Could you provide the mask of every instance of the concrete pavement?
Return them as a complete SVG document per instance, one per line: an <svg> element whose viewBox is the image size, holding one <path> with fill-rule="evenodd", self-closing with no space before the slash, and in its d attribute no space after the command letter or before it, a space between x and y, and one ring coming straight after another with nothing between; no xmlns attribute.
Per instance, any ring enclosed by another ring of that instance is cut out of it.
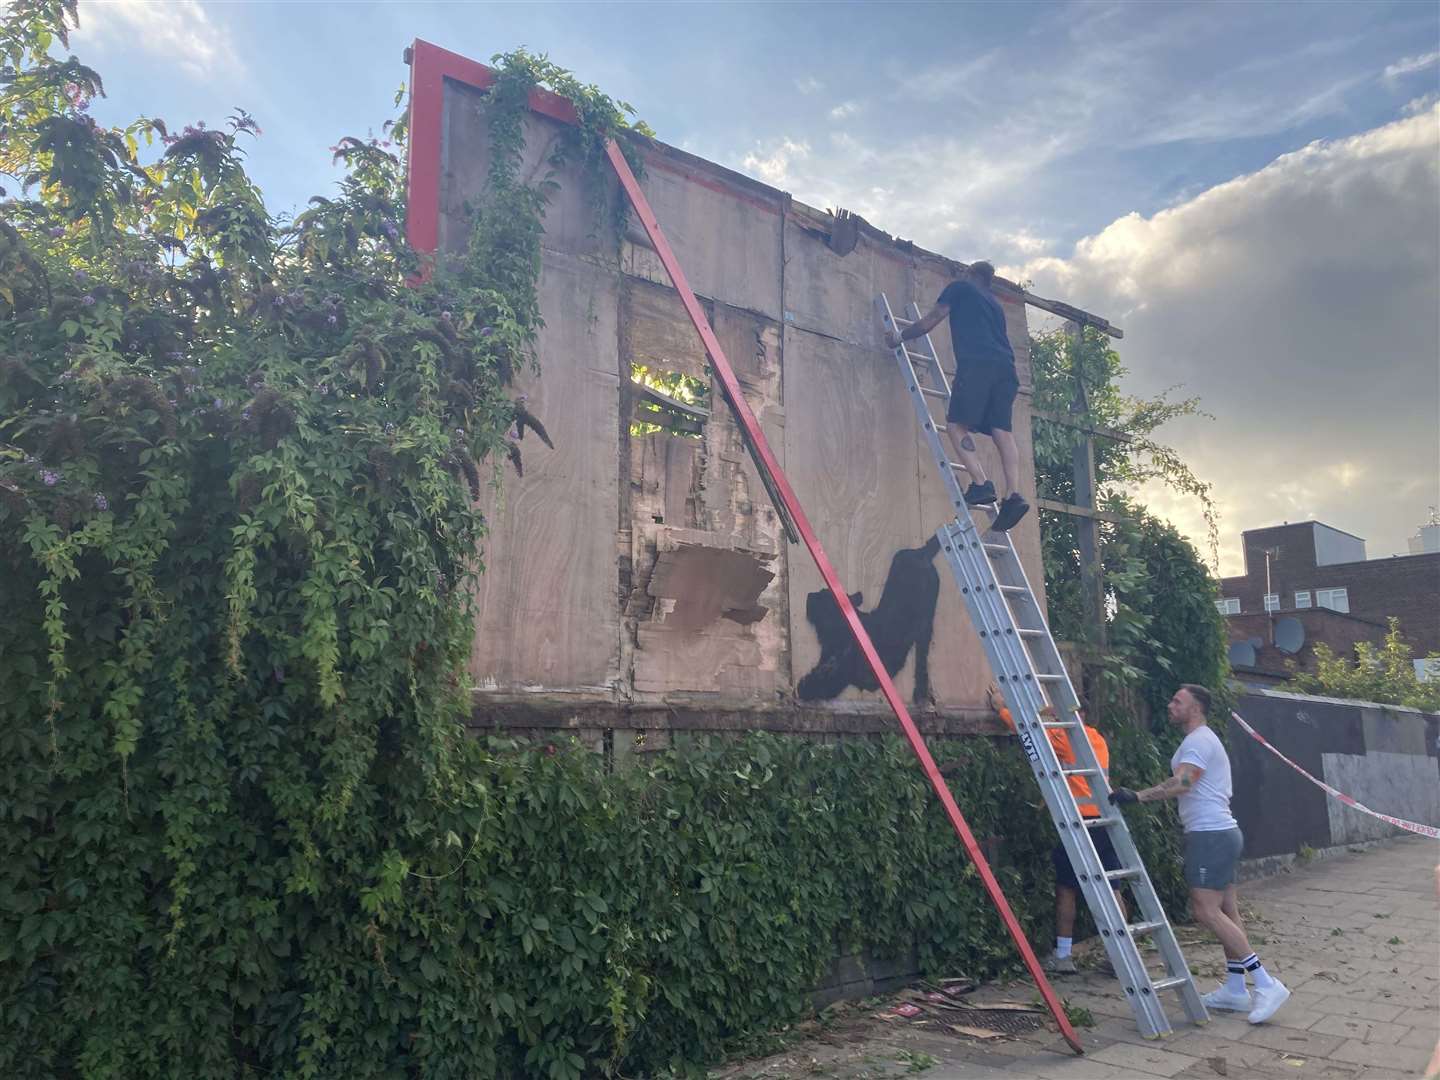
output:
<svg viewBox="0 0 1440 1080"><path fill-rule="evenodd" d="M1312 1077L1339 1080L1380 1080L1420 1076L1440 1035L1440 914L1435 877L1440 845L1412 836L1306 865L1288 873L1240 887L1242 906L1252 944L1268 968L1289 986L1294 996L1268 1024L1250 1026L1243 1015L1219 1013L1203 1028L1178 1020L1174 1035L1154 1042L1141 1038L1113 980L1092 971L1055 980L1056 989L1071 1006L1089 1011L1094 1023L1078 1028L1087 1053L1079 1058L1069 1051L1050 1023L1028 1036L977 1041L901 1020L881 1018L890 1003L878 1000L802 1028L785 1052L763 1059L734 1063L712 1075L730 1080L812 1077L859 1080L922 1075L928 1080L1108 1080L1114 1078ZM1223 978L1223 957L1217 943L1196 927L1178 928L1202 992ZM968 1000L1038 1001L1031 982L978 989Z"/></svg>

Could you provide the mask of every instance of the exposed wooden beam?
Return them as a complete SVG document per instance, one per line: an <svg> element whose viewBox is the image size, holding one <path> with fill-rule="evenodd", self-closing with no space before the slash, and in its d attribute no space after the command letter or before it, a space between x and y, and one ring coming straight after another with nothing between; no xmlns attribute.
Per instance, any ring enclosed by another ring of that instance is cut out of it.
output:
<svg viewBox="0 0 1440 1080"><path fill-rule="evenodd" d="M1036 498L1036 504L1040 509L1067 514L1074 516L1117 523L1121 523L1132 520L1126 516L1107 511L1079 506L1043 498Z"/></svg>
<svg viewBox="0 0 1440 1080"><path fill-rule="evenodd" d="M702 423L710 417L710 411L681 401L638 381L632 381L636 393L665 408L671 409L688 416Z"/></svg>
<svg viewBox="0 0 1440 1080"><path fill-rule="evenodd" d="M1120 339L1124 336L1123 330L1111 324L1108 320L1061 301L1046 299L1029 292L1018 286L1014 286L1014 291L1025 303L1064 318L1081 324L1095 327L1113 338ZM997 282L997 287L1004 288L1004 284Z"/></svg>
<svg viewBox="0 0 1440 1080"><path fill-rule="evenodd" d="M1123 432L1106 427L1086 425L1075 414L1038 409L1031 409L1032 416L1075 428L1086 434L1124 443L1130 443L1134 441L1133 437Z"/></svg>

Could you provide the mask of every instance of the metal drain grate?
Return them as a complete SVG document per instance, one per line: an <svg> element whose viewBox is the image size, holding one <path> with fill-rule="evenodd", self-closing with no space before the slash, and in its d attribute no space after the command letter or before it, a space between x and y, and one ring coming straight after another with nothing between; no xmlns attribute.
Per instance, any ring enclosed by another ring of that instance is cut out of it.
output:
<svg viewBox="0 0 1440 1080"><path fill-rule="evenodd" d="M1039 1014L1027 1011L1009 1010L994 1010L968 1008L947 1013L946 1019L953 1023L1003 1034L1017 1036L1028 1034L1043 1027L1045 1019Z"/></svg>

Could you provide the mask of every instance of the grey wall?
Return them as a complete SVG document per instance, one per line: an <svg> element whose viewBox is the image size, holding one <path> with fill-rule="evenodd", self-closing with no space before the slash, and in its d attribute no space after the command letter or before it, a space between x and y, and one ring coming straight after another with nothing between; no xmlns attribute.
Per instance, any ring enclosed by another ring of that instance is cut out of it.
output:
<svg viewBox="0 0 1440 1080"><path fill-rule="evenodd" d="M1425 824L1440 825L1440 759L1437 755L1440 716L1394 707L1269 691L1254 691L1243 696L1236 710L1262 735L1306 771L1375 810ZM1304 846L1317 850L1397 835L1400 830L1346 806L1300 776L1233 724L1228 737L1235 790L1232 807L1246 837L1246 859L1295 854Z"/></svg>

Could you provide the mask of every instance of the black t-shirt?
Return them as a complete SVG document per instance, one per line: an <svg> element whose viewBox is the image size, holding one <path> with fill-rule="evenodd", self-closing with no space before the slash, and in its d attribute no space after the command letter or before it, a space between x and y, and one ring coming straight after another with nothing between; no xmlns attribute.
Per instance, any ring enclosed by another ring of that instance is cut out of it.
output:
<svg viewBox="0 0 1440 1080"><path fill-rule="evenodd" d="M948 306L952 345L958 366L996 365L1001 364L1014 366L1014 355L1007 336L1004 312L999 303L990 293L967 281L957 280L945 287L937 301Z"/></svg>

